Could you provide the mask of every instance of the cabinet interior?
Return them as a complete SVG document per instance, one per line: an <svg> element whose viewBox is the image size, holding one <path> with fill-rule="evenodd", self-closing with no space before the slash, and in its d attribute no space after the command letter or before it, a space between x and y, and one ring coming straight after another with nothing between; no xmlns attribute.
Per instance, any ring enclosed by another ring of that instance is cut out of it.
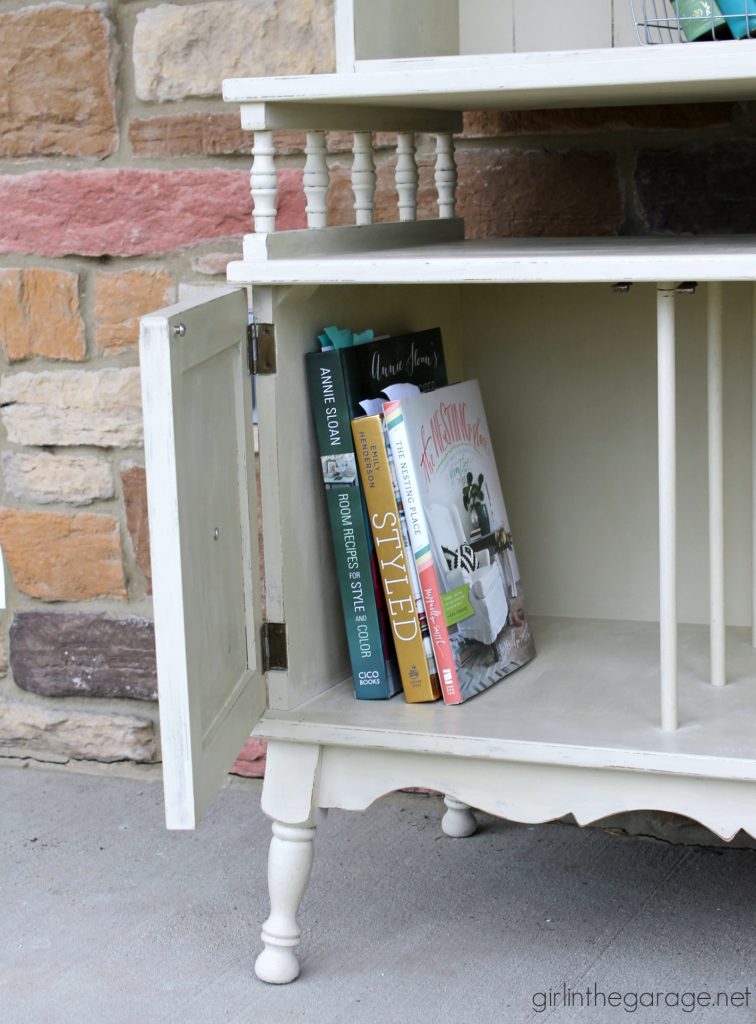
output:
<svg viewBox="0 0 756 1024"><path fill-rule="evenodd" d="M581 719L591 709L589 732L604 715L610 734L633 732L632 715L638 713L638 727L658 733L658 520L656 372L656 292L653 285L637 284L627 293L616 293L607 285L493 285L363 286L273 289L280 366L276 385L260 392L260 452L276 443L270 430L288 441L273 459L263 455L263 509L267 594L281 594L290 639L290 671L269 674L271 710L291 710L350 676L319 469L305 385L303 356L325 323L396 333L439 325L442 330L451 381L476 376L480 382L537 641L544 639L534 663L460 709L406 709L400 696L389 702L351 702L351 683L324 698L361 723L446 730L477 719L484 730L495 706L509 722L535 729L533 714L553 689L552 709L560 711L563 742L572 728L565 715ZM756 714L756 661L745 629L750 617L751 480L751 289L747 284L725 284L724 389L726 596L731 685L713 695L708 682L708 531L706 349L706 286L677 298L678 508L678 612L681 628L681 708L697 721L705 704L714 719L736 700L740 719L745 705ZM632 704L629 720L617 709L623 700ZM517 693L523 705L518 712L506 702ZM622 663L616 657L620 641L627 653Z"/></svg>
<svg viewBox="0 0 756 1024"><path fill-rule="evenodd" d="M500 53L601 48L639 45L628 0L582 0L579 4L555 5L553 0L383 0L379 5L373 0L354 0L354 24L355 56L357 60L437 57Z"/></svg>

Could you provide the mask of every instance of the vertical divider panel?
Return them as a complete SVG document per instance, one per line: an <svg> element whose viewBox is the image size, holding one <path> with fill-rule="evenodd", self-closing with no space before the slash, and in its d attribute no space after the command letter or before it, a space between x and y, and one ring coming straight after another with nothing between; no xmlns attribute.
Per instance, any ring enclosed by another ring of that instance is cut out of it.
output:
<svg viewBox="0 0 756 1024"><path fill-rule="evenodd" d="M722 285L716 281L708 284L707 304L708 460L709 510L710 641L711 685L720 686L725 685L725 607L724 584L724 495L723 472L723 418Z"/></svg>
<svg viewBox="0 0 756 1024"><path fill-rule="evenodd" d="M612 46L617 47L637 46L639 43L632 11L628 0L613 0L612 9L613 20L612 29ZM638 0L638 8L641 8L641 0Z"/></svg>
<svg viewBox="0 0 756 1024"><path fill-rule="evenodd" d="M677 693L677 569L676 492L677 488L676 437L675 303L675 285L661 282L657 287L658 412L659 527L660 583L660 659L661 725L664 730L675 731L678 724Z"/></svg>
<svg viewBox="0 0 756 1024"><path fill-rule="evenodd" d="M752 286L752 425L752 451L751 455L752 467L752 504L751 511L752 533L752 645L756 648L756 281Z"/></svg>
<svg viewBox="0 0 756 1024"><path fill-rule="evenodd" d="M353 72L355 63L355 14L353 0L334 0L335 52L337 73L344 73Z"/></svg>

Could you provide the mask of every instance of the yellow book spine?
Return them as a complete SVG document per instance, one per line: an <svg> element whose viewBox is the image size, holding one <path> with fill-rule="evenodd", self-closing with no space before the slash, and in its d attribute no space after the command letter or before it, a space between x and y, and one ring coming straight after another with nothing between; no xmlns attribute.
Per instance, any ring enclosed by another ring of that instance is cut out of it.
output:
<svg viewBox="0 0 756 1024"><path fill-rule="evenodd" d="M435 701L440 695L438 679L430 674L410 573L406 549L402 539L400 519L391 476L381 417L371 416L352 420L352 428L358 465L392 629L405 698L409 702Z"/></svg>

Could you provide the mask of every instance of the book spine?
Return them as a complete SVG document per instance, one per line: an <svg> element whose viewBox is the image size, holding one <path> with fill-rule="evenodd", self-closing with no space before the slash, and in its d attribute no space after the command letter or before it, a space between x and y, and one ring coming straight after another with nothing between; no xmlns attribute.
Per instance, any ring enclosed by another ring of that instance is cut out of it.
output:
<svg viewBox="0 0 756 1024"><path fill-rule="evenodd" d="M384 405L385 426L394 463L396 479L405 513L410 546L419 578L444 701L448 704L460 704L463 699L443 609L440 587L433 559L427 520L421 501L416 471L410 453L405 421L401 415L401 402L391 402Z"/></svg>
<svg viewBox="0 0 756 1024"><path fill-rule="evenodd" d="M391 449L387 437L384 423L383 428L386 453L391 481L398 513L402 539L407 557L408 570L420 626L429 673L438 683L438 672L420 580L412 553L403 503L397 480Z"/></svg>
<svg viewBox="0 0 756 1024"><path fill-rule="evenodd" d="M438 677L430 671L412 584L406 549L402 539L400 519L389 467L381 417L369 416L355 419L352 423L355 448L393 634L402 683L407 701L413 703L437 700L440 696Z"/></svg>
<svg viewBox="0 0 756 1024"><path fill-rule="evenodd" d="M398 680L391 664L391 652L385 651L380 625L380 613L375 599L371 566L371 547L362 495L360 490L350 426L350 416L338 351L309 354L306 361L308 385L318 441L341 600L356 697L360 699L386 699L398 691ZM342 473L333 472L340 466Z"/></svg>

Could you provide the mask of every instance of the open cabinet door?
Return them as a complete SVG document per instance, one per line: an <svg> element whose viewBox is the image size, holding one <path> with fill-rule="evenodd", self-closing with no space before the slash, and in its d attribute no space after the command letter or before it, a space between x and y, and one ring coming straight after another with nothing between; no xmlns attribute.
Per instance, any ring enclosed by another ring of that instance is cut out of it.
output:
<svg viewBox="0 0 756 1024"><path fill-rule="evenodd" d="M251 391L246 342L247 308L245 291L232 290L208 301L176 305L142 318L140 348L163 768L167 827L193 829L265 707L266 695L261 665L259 573Z"/></svg>

